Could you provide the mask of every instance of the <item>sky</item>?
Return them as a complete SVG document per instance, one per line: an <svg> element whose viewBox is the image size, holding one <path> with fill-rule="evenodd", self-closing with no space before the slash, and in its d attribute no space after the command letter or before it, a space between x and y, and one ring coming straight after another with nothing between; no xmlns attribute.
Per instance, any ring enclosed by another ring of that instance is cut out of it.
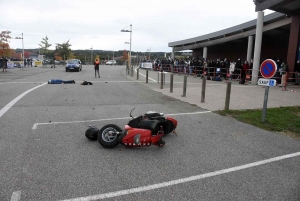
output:
<svg viewBox="0 0 300 201"><path fill-rule="evenodd" d="M6 0L0 0L1 12L0 23L1 31L10 30L12 38L21 37L23 32L24 45L24 49L29 49L38 48L43 38L48 37L48 42L53 45L48 49L54 49L57 43L61 44L69 41L72 50L86 49L103 50L130 50L130 45L124 42L130 42L130 32L121 32L122 29L130 30L130 24L132 24L131 50L142 52L171 52L172 50L168 45L168 43L196 37L214 32L244 23L257 18L254 5L253 0L159 0L87 0ZM10 39L10 45L11 49L22 48L22 40L14 39ZM272 13L274 11L266 10L265 15Z"/></svg>

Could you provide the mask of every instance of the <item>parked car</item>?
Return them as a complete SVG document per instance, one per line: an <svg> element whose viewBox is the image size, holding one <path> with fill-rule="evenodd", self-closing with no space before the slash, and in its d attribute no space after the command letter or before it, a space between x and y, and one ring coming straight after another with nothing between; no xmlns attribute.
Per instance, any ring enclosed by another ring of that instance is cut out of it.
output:
<svg viewBox="0 0 300 201"><path fill-rule="evenodd" d="M106 63L106 65L116 65L116 61L114 60L108 60Z"/></svg>
<svg viewBox="0 0 300 201"><path fill-rule="evenodd" d="M82 70L82 65L80 60L78 59L72 59L67 61L65 69L66 69L66 72L73 70L77 71L78 72Z"/></svg>

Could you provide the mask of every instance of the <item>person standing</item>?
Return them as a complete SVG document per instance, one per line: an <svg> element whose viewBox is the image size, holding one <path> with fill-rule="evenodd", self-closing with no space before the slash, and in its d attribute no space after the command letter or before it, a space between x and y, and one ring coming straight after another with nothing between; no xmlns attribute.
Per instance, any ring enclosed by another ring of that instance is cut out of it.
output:
<svg viewBox="0 0 300 201"><path fill-rule="evenodd" d="M100 63L98 59L95 59L94 65L95 73L95 79L96 77L97 72L98 74L99 79L100 78L99 69L99 63Z"/></svg>
<svg viewBox="0 0 300 201"><path fill-rule="evenodd" d="M300 60L299 58L295 66L295 85L299 85L300 83Z"/></svg>
<svg viewBox="0 0 300 201"><path fill-rule="evenodd" d="M28 57L27 62L28 67L30 67L30 57L29 59Z"/></svg>
<svg viewBox="0 0 300 201"><path fill-rule="evenodd" d="M241 69L241 79L240 84L245 84L246 75L247 71L250 67L247 61L245 61Z"/></svg>
<svg viewBox="0 0 300 201"><path fill-rule="evenodd" d="M2 59L2 64L3 72L6 72L7 70L7 61L8 61L6 57L3 56Z"/></svg>
<svg viewBox="0 0 300 201"><path fill-rule="evenodd" d="M288 64L285 62L284 61L281 65L281 76L282 74L281 81L281 85L278 86L281 86L286 87L286 84L288 83L286 83L289 70Z"/></svg>
<svg viewBox="0 0 300 201"><path fill-rule="evenodd" d="M55 68L56 66L56 59L54 55L53 62L53 66L51 66L51 68Z"/></svg>

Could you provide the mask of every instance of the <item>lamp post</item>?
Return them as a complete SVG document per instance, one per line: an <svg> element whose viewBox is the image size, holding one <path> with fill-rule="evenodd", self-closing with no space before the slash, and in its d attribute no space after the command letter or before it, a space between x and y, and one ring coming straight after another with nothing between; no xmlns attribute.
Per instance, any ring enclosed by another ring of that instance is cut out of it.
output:
<svg viewBox="0 0 300 201"><path fill-rule="evenodd" d="M132 24L130 24L130 30L128 30L122 29L121 32L130 32L130 52L129 56L130 54L129 59L129 66L131 69L131 76L133 76L133 69L131 65L131 52L132 38Z"/></svg>
<svg viewBox="0 0 300 201"><path fill-rule="evenodd" d="M91 53L91 65L93 63L92 59L93 61L93 45L90 49L92 50Z"/></svg>
<svg viewBox="0 0 300 201"><path fill-rule="evenodd" d="M113 61L114 59L114 48L113 50Z"/></svg>
<svg viewBox="0 0 300 201"><path fill-rule="evenodd" d="M148 48L147 50L149 53L149 59L150 61L150 56L151 50L151 46L149 50Z"/></svg>
<svg viewBox="0 0 300 201"><path fill-rule="evenodd" d="M23 38L23 34L22 32L22 37L15 37L15 39L22 39L22 57L23 63L24 61L25 56L24 53L24 43ZM24 67L24 63L23 64ZM22 67L22 69L23 69L23 68ZM27 68L26 67L26 69L27 69Z"/></svg>

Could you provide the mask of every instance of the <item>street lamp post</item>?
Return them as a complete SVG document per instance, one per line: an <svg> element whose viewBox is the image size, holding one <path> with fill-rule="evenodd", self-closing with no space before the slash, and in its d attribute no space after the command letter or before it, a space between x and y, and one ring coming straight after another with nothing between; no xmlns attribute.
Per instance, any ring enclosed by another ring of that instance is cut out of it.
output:
<svg viewBox="0 0 300 201"><path fill-rule="evenodd" d="M130 32L130 52L129 56L130 54L129 58L130 56L129 61L129 66L131 69L131 76L133 76L133 67L131 65L131 52L132 38L132 24L130 24L130 30L126 30L122 29L121 32Z"/></svg>
<svg viewBox="0 0 300 201"><path fill-rule="evenodd" d="M22 32L22 37L15 37L15 39L22 39L22 59L23 61L24 62L25 55L24 54L24 43L23 38L23 34ZM26 71L27 69L25 65ZM24 63L23 62L23 64L24 67ZM20 69L21 69L21 68L20 67ZM22 67L22 69L23 69L23 68Z"/></svg>
<svg viewBox="0 0 300 201"><path fill-rule="evenodd" d="M91 53L91 65L93 63L92 59L93 61L93 45L90 49L92 50Z"/></svg>
<svg viewBox="0 0 300 201"><path fill-rule="evenodd" d="M150 58L151 48L151 46L149 50L148 48L147 51L149 51L149 60L152 60Z"/></svg>

